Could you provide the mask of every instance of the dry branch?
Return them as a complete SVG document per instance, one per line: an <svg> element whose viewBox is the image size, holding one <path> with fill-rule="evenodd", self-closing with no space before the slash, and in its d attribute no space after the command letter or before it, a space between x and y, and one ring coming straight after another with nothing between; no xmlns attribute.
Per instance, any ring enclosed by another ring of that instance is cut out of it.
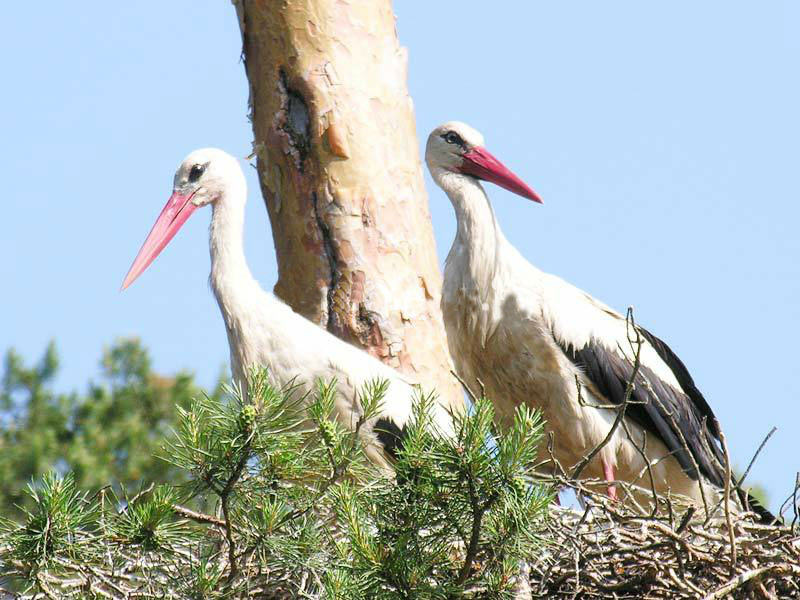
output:
<svg viewBox="0 0 800 600"><path fill-rule="evenodd" d="M579 599L586 598L646 599L745 598L767 597L785 599L800 598L800 535L787 526L765 525L756 522L752 513L732 515L730 536L725 515L706 523L703 515L698 516L695 507L679 505L675 499L659 498L658 503L671 509L660 511L661 517L641 513L591 489L588 483L556 478L553 483L571 486L585 499L586 511L553 506L548 529L551 537L550 550L530 563L532 587L543 597ZM669 513L674 510L680 517L677 526L672 525Z"/></svg>

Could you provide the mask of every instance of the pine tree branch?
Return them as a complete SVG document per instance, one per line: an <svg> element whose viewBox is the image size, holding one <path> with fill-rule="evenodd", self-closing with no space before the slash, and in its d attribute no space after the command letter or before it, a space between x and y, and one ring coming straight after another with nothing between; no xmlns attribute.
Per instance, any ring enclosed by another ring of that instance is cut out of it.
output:
<svg viewBox="0 0 800 600"><path fill-rule="evenodd" d="M229 499L234 487L240 478L245 467L250 458L251 452L253 432L248 429L247 434L247 438L241 450L241 454L237 463L231 475L228 479L225 485L218 494L220 498L224 518L225 528L225 534L228 545L229 575L227 580L228 584L232 583L238 574L239 570L236 558L236 549L233 536L233 526L230 516Z"/></svg>
<svg viewBox="0 0 800 600"><path fill-rule="evenodd" d="M172 508L175 513L185 518L201 523L210 524L221 527L225 527L227 523L223 520L213 516L194 511L185 507L173 503Z"/></svg>
<svg viewBox="0 0 800 600"><path fill-rule="evenodd" d="M280 519L274 529L277 530L287 523L303 516L308 513L317 506L319 501L323 498L329 489L344 476L349 466L353 462L360 431L366 421L366 417L362 414L357 421L351 436L350 451L338 464L330 449L326 444L325 448L331 468L331 473L329 477L318 491L314 499L301 509L295 509Z"/></svg>
<svg viewBox="0 0 800 600"><path fill-rule="evenodd" d="M456 580L456 584L463 585L468 579L474 562L477 557L481 533L482 520L485 512L491 508L498 496L497 492L493 493L485 503L481 505L475 489L475 483L473 477L468 472L467 477L467 482L472 513L473 520L469 544L464 562Z"/></svg>

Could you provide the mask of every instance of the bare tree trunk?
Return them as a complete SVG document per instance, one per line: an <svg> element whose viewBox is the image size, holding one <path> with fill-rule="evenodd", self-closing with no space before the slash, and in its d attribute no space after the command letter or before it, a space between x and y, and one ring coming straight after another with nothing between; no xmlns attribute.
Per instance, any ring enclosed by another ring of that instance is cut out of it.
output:
<svg viewBox="0 0 800 600"><path fill-rule="evenodd" d="M441 279L423 181L412 104L406 85L406 51L398 43L390 0L234 0L242 30L259 176L272 227L280 274L274 292L305 317L414 377L454 406L462 406L462 393L450 373L451 366L439 304Z"/></svg>

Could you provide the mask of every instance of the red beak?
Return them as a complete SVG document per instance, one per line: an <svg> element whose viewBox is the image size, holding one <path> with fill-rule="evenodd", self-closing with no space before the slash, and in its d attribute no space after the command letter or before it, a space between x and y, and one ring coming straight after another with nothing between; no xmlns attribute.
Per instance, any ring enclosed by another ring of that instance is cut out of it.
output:
<svg viewBox="0 0 800 600"><path fill-rule="evenodd" d="M198 207L190 201L195 193L184 195L174 191L152 228L132 264L122 284L122 291L131 285L149 266L166 246L189 217Z"/></svg>
<svg viewBox="0 0 800 600"><path fill-rule="evenodd" d="M480 146L476 146L464 155L461 167L461 172L495 184L511 192L542 204L541 198L524 182L506 167L487 150Z"/></svg>

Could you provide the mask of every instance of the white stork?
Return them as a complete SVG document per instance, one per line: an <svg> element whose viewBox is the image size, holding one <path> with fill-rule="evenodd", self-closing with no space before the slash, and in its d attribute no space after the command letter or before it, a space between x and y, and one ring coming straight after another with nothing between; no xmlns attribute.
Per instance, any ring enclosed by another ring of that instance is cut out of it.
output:
<svg viewBox="0 0 800 600"><path fill-rule="evenodd" d="M255 366L267 367L272 381L280 386L294 382L307 391L321 379L327 383L335 377L339 386L334 410L337 418L345 427L353 427L362 413L356 393L365 383L377 379L389 380L389 385L380 416L363 427L368 456L379 465L387 467L401 440L403 429L411 415L415 387L407 378L363 351L339 339L296 313L272 294L262 290L248 268L243 249L243 231L246 197L246 179L236 159L223 151L209 148L194 151L185 158L175 174L172 194L142 246L122 284L123 291L148 267L197 208L211 204L210 245L211 265L210 284L223 316L229 342L232 371L235 380L246 390L248 370ZM433 404L435 426L444 434L452 433L451 417L443 405Z"/></svg>
<svg viewBox="0 0 800 600"><path fill-rule="evenodd" d="M504 237L480 180L489 181L530 200L541 202L540 197L485 149L482 134L461 122L448 122L436 128L428 138L425 158L433 178L451 200L457 216L457 234L446 260L442 306L450 351L460 376L474 386L479 379L495 406L500 427L508 424L517 405L526 404L541 411L554 438L554 457L569 471L606 438L618 413L614 407L624 402L626 387L634 372L634 346L630 343L627 318L572 285L531 265ZM609 441L583 471L583 477L607 482L609 496L616 497L615 481L631 482L649 490L649 476L640 449L647 453L657 493L682 494L699 503L705 494L708 504L717 499L724 482L723 456L719 444L719 423L683 363L665 343L640 326L640 362L633 393L623 418L631 437L619 426Z"/></svg>

